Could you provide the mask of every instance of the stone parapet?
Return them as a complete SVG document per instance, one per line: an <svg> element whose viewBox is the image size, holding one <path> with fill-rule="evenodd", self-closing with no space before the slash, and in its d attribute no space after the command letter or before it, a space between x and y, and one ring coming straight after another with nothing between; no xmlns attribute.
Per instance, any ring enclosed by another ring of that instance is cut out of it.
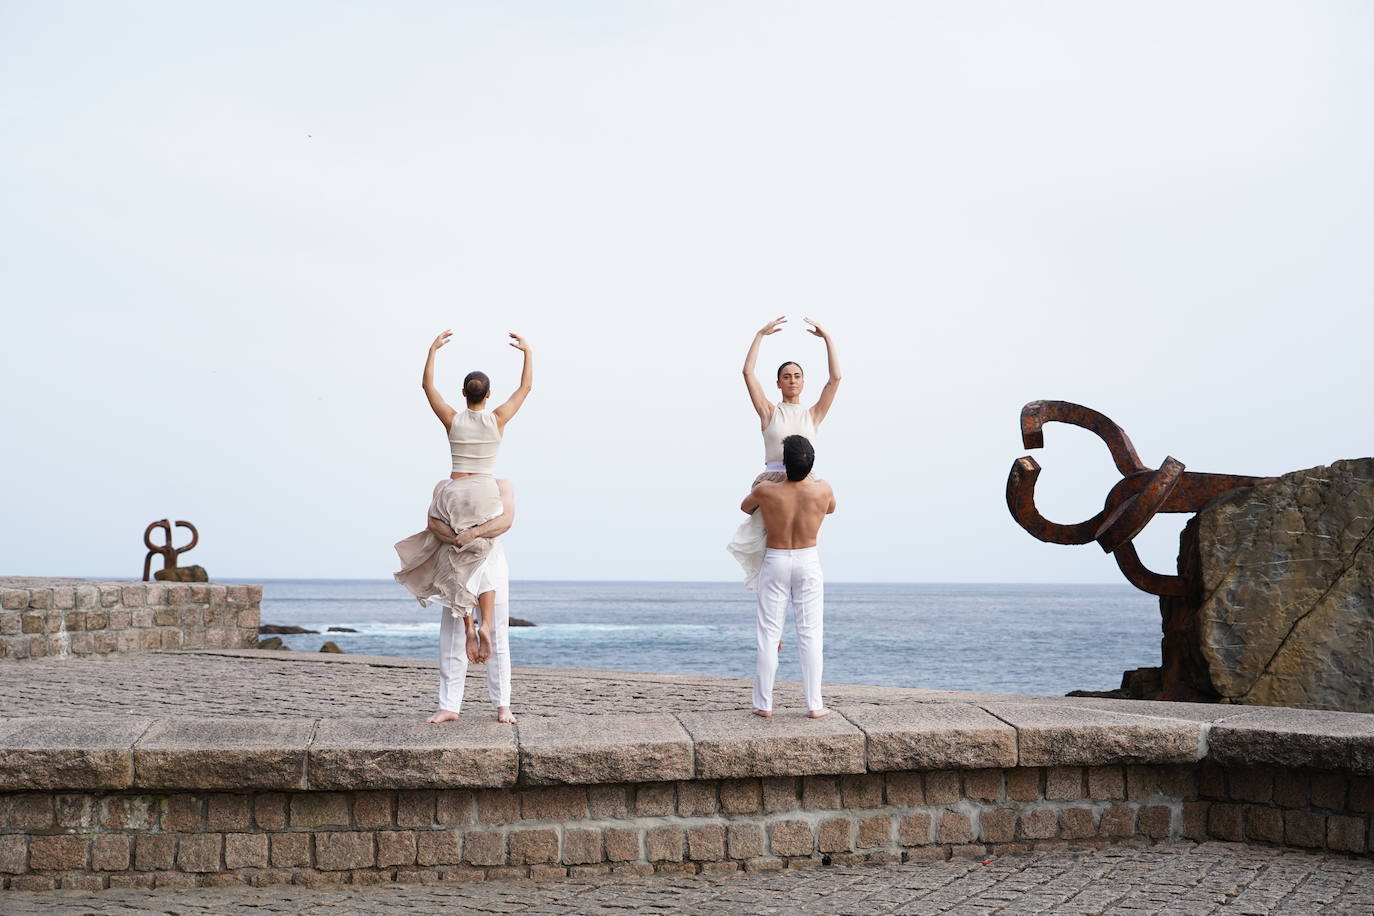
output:
<svg viewBox="0 0 1374 916"><path fill-rule="evenodd" d="M210 583L177 583L0 577L0 660L119 654L162 650L216 648L225 649L250 648L256 645L262 593L260 585L230 585Z"/></svg>
<svg viewBox="0 0 1374 916"><path fill-rule="evenodd" d="M709 873L833 864L915 861L1070 846L1100 847L1114 842L1223 839L1369 854L1374 780L1319 771L1228 768L1203 764L900 771L860 775L717 779L473 790L0 793L0 884L14 889L422 882L663 872Z"/></svg>

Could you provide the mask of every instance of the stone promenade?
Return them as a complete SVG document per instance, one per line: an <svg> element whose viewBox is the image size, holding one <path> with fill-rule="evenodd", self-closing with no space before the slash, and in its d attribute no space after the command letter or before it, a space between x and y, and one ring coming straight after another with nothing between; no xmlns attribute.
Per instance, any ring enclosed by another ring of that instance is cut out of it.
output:
<svg viewBox="0 0 1374 916"><path fill-rule="evenodd" d="M1051 851L901 865L794 869L727 876L707 875L618 879L494 882L472 884L245 888L217 888L188 891L111 890L103 892L11 893L2 900L9 914L292 913L304 911L355 914L405 910L469 913L612 914L639 912L666 914L970 914L1078 914L1294 916L1374 913L1374 861L1327 854L1311 854L1222 843L1119 845L1099 851Z"/></svg>

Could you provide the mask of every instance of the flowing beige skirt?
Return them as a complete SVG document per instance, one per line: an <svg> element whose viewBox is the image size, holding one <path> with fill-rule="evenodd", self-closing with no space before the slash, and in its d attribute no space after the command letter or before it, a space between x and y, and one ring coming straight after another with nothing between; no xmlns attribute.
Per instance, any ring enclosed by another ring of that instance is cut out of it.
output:
<svg viewBox="0 0 1374 916"><path fill-rule="evenodd" d="M424 607L435 601L451 609L455 617L469 616L477 603L476 596L495 587L486 565L492 542L486 538L478 538L460 548L442 542L426 529L395 544L403 568L394 574L394 578L411 592ZM441 480L434 489L428 515L441 520L456 532L481 524L502 514L503 510L498 486L494 477L483 474L454 479Z"/></svg>
<svg viewBox="0 0 1374 916"><path fill-rule="evenodd" d="M739 526L726 548L740 564L745 574L744 586L752 590L756 588L756 580L763 561L766 549L767 536L761 511L756 510ZM751 489L763 480L776 482L786 480L785 471L765 471L757 476L751 485Z"/></svg>

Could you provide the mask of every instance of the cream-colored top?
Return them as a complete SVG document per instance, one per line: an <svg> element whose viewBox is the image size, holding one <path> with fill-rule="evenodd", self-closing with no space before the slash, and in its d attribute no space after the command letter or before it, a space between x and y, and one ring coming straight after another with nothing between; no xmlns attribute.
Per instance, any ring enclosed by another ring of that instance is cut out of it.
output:
<svg viewBox="0 0 1374 916"><path fill-rule="evenodd" d="M502 436L492 411L475 411L465 408L456 413L448 431L452 458L452 473L493 473Z"/></svg>
<svg viewBox="0 0 1374 916"><path fill-rule="evenodd" d="M765 462L783 462L783 440L790 435L801 435L811 441L814 447L816 432L809 409L803 405L781 402L774 405L774 410L769 423L763 430L763 436L765 447Z"/></svg>

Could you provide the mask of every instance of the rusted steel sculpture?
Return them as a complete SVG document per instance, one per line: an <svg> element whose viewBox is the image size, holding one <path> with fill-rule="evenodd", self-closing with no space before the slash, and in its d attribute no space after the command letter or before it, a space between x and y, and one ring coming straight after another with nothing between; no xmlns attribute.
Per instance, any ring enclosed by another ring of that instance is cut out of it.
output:
<svg viewBox="0 0 1374 916"><path fill-rule="evenodd" d="M198 542L198 531L191 522L180 520L175 522L175 526L190 529L191 541L183 547L172 547L173 535L172 524L167 518L149 524L145 530L144 537L145 544L148 548L143 570L143 581L149 581L151 560L156 553L162 555L164 560L164 570L176 569L178 564L178 556L194 548ZM164 545L155 545L151 538L153 531L159 528L163 529L165 533Z"/></svg>
<svg viewBox="0 0 1374 916"><path fill-rule="evenodd" d="M1084 522L1068 525L1047 521L1034 506L1034 491L1041 466L1029 455L1014 462L1007 482L1007 503L1012 515L1023 528L1042 541L1061 544L1085 544L1095 540L1105 552L1113 554L1123 574L1134 586L1157 596L1184 596L1189 587L1181 576L1156 573L1144 567L1131 541L1157 513L1190 513L1199 511L1211 500L1231 490L1251 486L1273 478L1190 472L1175 458L1168 456L1157 470L1144 466L1127 434L1107 416L1081 405L1060 401L1033 401L1023 407L1020 420L1024 447L1032 449L1044 447L1043 428L1046 423L1059 422L1081 427L1098 435L1105 442L1123 478L1109 491L1102 511Z"/></svg>
<svg viewBox="0 0 1374 916"><path fill-rule="evenodd" d="M1182 657L1187 650L1183 633L1191 624L1202 599L1195 570L1182 569L1170 576L1145 568L1131 542L1157 513L1197 513L1211 501L1234 489L1252 486L1275 478L1188 472L1182 462L1167 456L1157 470L1144 466L1126 432L1106 416L1089 408L1065 401L1033 401L1023 407L1020 420L1023 444L1028 449L1042 448L1044 424L1058 422L1081 427L1098 435L1105 442L1122 477L1107 494L1102 512L1078 524L1058 524L1043 517L1034 505L1035 485L1042 467L1029 455L1015 461L1008 477L1006 496L1011 514L1024 529L1042 541L1061 544L1085 544L1095 540L1104 551L1112 554L1125 577L1139 589L1161 597L1164 637L1161 699L1204 699L1186 685L1188 669L1195 661Z"/></svg>

